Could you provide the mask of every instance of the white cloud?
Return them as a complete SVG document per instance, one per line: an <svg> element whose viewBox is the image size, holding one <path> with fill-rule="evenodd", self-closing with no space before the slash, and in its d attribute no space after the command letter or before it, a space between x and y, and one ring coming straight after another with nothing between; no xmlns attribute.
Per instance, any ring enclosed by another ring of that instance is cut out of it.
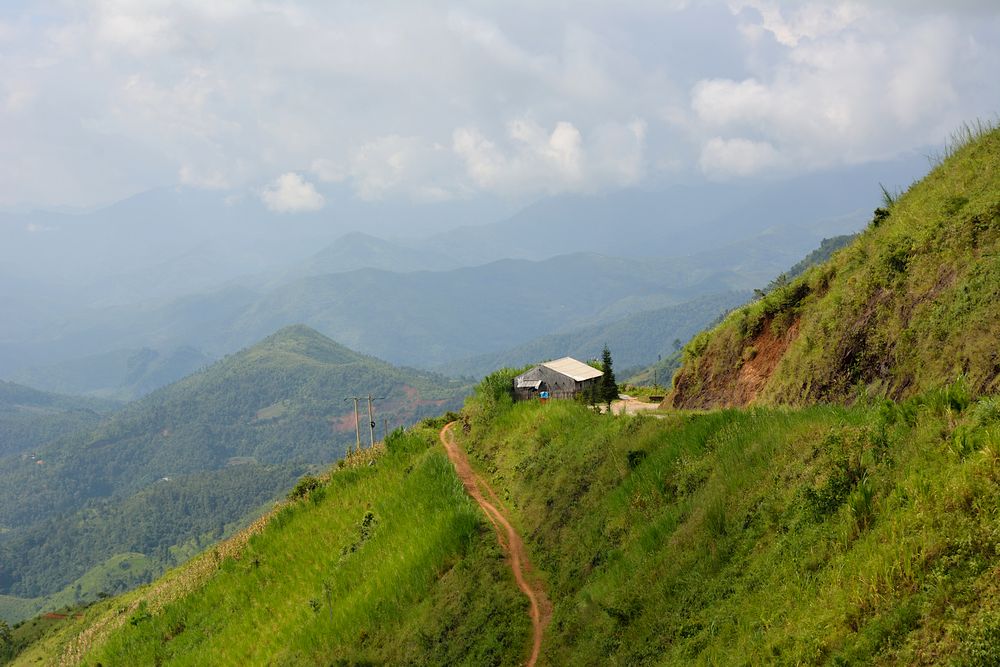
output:
<svg viewBox="0 0 1000 667"><path fill-rule="evenodd" d="M814 168L888 158L903 152L938 141L971 113L955 86L963 80L962 69L981 70L983 53L973 56L968 37L963 35L953 18L937 15L901 18L848 3L811 3L783 11L777 2L734 2L734 12L750 6L758 10L758 27L772 34L782 46L777 55L757 66L757 75L741 79L722 78L701 80L691 90L691 108L703 133L699 165L706 174L748 175L781 167ZM995 48L987 59L998 57Z"/></svg>
<svg viewBox="0 0 1000 667"><path fill-rule="evenodd" d="M504 146L486 137L475 127L462 127L454 130L452 145L454 152L464 160L467 175L478 187L503 194L518 193L554 193L570 191L590 191L635 184L644 176L643 150L646 126L644 121L636 120L626 124L607 123L595 128L590 141L586 141L582 132L570 121L558 121L550 130L527 118L518 118L508 123Z"/></svg>
<svg viewBox="0 0 1000 667"><path fill-rule="evenodd" d="M713 178L726 178L734 176L749 176L780 164L781 158L777 150L770 143L739 138L726 140L720 137L713 137L704 144L699 161L700 168Z"/></svg>
<svg viewBox="0 0 1000 667"><path fill-rule="evenodd" d="M837 33L868 17L870 13L862 4L854 2L810 2L796 5L787 11L782 11L781 3L770 0L737 0L730 2L730 9L737 14L746 9L753 9L759 14L760 22L746 22L741 25L742 33L753 40L757 40L766 32L771 34L778 43L790 47L796 47L802 39L813 39Z"/></svg>
<svg viewBox="0 0 1000 667"><path fill-rule="evenodd" d="M347 170L340 164L328 158L316 158L311 162L310 170L321 182L332 183L342 182L347 176Z"/></svg>
<svg viewBox="0 0 1000 667"><path fill-rule="evenodd" d="M170 183L258 192L252 188L292 169L318 183L342 183L362 199L401 197L421 201L499 194L518 199L558 192L590 192L681 177L718 165L719 142L771 147L781 158L748 160L756 169L810 168L889 157L944 137L961 121L994 114L1000 106L1000 88L991 84L1000 65L1000 5L981 0L860 3L834 1L728 0L729 13L712 4L645 0L532 3L465 3L461 8L440 3L317 3L304 0L71 0L55 3L18 3L0 22L0 141L8 158L0 166L0 205L37 203L87 205Z"/></svg>
<svg viewBox="0 0 1000 667"><path fill-rule="evenodd" d="M261 199L270 210L280 213L291 213L315 211L323 208L326 199L315 188L313 184L307 181L299 174L290 171L280 176L270 185L262 190L260 194Z"/></svg>
<svg viewBox="0 0 1000 667"><path fill-rule="evenodd" d="M364 200L377 200L399 193L418 201L441 201L455 198L455 173L449 152L444 146L427 141L419 137L405 137L397 135L386 135L363 144L352 155L349 169L352 185L358 197Z"/></svg>

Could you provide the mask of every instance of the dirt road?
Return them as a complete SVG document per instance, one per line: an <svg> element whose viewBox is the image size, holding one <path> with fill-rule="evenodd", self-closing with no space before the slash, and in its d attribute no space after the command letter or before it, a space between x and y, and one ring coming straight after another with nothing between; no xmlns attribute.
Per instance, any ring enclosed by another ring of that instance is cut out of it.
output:
<svg viewBox="0 0 1000 667"><path fill-rule="evenodd" d="M451 431L455 421L445 426L440 433L440 439L452 463L468 494L479 504L494 527L500 544L507 554L518 586L529 599L533 631L532 651L526 665L532 667L537 663L544 631L551 617L552 609L546 594L537 582L530 582L528 576L531 566L523 541L499 508L500 504L490 485L473 470L465 453L455 441ZM484 488L492 501L486 499L483 492Z"/></svg>

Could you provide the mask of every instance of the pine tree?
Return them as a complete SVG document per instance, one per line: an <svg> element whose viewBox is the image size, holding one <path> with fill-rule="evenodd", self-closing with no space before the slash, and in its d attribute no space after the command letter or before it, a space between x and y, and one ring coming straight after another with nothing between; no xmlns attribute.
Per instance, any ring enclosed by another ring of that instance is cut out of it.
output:
<svg viewBox="0 0 1000 667"><path fill-rule="evenodd" d="M613 369L611 353L607 345L605 345L602 354L602 362L603 374L599 382L599 390L600 398L609 403L618 398L618 389Z"/></svg>

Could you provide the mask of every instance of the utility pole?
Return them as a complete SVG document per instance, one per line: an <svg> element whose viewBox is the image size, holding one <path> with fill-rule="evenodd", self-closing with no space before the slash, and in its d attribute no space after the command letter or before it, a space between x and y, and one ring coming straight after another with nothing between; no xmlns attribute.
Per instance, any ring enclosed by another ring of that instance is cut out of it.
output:
<svg viewBox="0 0 1000 667"><path fill-rule="evenodd" d="M376 424L374 420L373 413L373 406L372 402L373 400L371 394L368 394L367 398L368 400L368 406L370 429L370 446L373 447L374 445L374 436Z"/></svg>
<svg viewBox="0 0 1000 667"><path fill-rule="evenodd" d="M370 446L374 447L374 439L377 423L374 417L373 401L382 400L386 399L388 397L374 397L370 394L366 396L368 403L369 424L370 430ZM366 397L364 397L355 398L356 404L358 399ZM359 448L360 446L360 435L359 438Z"/></svg>
<svg viewBox="0 0 1000 667"><path fill-rule="evenodd" d="M357 451L361 452L360 451L361 447L360 435L359 416L359 402L361 399L361 397L348 397L343 400L347 401L352 400L354 401L354 410L356 426Z"/></svg>

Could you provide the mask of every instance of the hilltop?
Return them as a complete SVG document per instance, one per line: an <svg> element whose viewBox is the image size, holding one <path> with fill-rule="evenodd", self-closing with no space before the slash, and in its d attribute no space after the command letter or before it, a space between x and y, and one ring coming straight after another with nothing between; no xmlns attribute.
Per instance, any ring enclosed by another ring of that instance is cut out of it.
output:
<svg viewBox="0 0 1000 667"><path fill-rule="evenodd" d="M433 374L398 368L346 348L302 325L285 328L255 345L125 407L100 424L36 448L34 457L10 456L0 460L0 524L6 529L0 537L0 594L32 600L28 608L44 609L65 601L65 590L75 591L69 600L90 599L100 591L111 592L138 582L125 567L110 589L90 590L75 586L93 568L102 568L119 554L137 553L149 559L147 570L154 572L181 561L234 530L251 514L289 488L302 473L340 458L355 441L353 406L344 396L370 394L380 398L376 405L380 433L386 419L393 428L460 403L463 387ZM13 619L23 614L25 603L0 597L0 615Z"/></svg>
<svg viewBox="0 0 1000 667"><path fill-rule="evenodd" d="M871 224L853 243L833 256L831 260L774 289L758 301L734 312L714 330L699 335L687 346L683 365L677 375L670 404L676 407L704 407L758 403L795 403L850 400L862 392L902 399L962 377L976 394L1000 390L1000 354L995 343L1000 335L1000 161L1000 130L967 128L947 156L927 177L902 194L886 193L885 207L877 210Z"/></svg>

